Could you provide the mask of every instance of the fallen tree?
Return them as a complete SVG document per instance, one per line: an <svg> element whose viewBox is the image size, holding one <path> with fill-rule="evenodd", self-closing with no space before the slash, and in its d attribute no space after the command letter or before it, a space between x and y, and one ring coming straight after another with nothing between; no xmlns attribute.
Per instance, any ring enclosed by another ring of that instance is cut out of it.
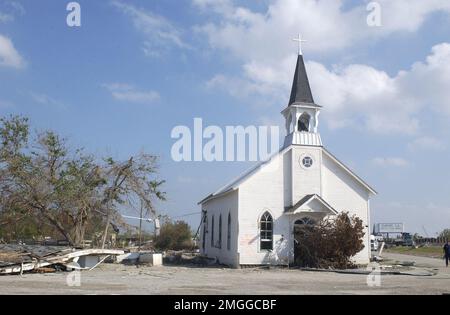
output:
<svg viewBox="0 0 450 315"><path fill-rule="evenodd" d="M296 253L295 262L299 267L320 268L346 269L355 267L351 258L364 249L363 238L365 236L363 221L355 216L350 217L348 213L341 213L334 219L324 220L314 225L307 224L296 227L295 232L295 251Z"/></svg>

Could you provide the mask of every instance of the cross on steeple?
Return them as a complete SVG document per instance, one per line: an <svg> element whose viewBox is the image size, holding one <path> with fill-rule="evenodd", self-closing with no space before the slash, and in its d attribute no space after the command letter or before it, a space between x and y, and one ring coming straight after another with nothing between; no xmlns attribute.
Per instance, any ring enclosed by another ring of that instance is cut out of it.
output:
<svg viewBox="0 0 450 315"><path fill-rule="evenodd" d="M303 55L302 48L302 43L307 42L305 39L304 41L299 33L298 36L298 37L293 39L293 41L298 42L298 55Z"/></svg>

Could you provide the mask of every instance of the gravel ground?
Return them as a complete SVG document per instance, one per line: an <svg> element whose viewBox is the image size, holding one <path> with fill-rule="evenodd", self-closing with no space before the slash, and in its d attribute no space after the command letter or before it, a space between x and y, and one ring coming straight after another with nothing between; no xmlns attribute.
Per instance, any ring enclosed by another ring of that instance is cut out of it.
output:
<svg viewBox="0 0 450 315"><path fill-rule="evenodd" d="M104 264L92 271L81 273L81 287L68 287L66 280L69 273L43 274L27 274L23 276L0 276L0 294L170 294L181 295L192 294L196 295L215 294L227 295L232 294L245 295L268 294L437 294L450 293L450 269L444 268L442 260L420 257L414 257L396 254L386 254L387 258L400 261L416 261L417 266L437 271L437 275L429 277L407 276L381 276L381 287L368 287L367 282L367 276L280 269L265 270L249 269L238 270L217 268L198 268L165 266L161 267L144 267L126 266L114 264Z"/></svg>

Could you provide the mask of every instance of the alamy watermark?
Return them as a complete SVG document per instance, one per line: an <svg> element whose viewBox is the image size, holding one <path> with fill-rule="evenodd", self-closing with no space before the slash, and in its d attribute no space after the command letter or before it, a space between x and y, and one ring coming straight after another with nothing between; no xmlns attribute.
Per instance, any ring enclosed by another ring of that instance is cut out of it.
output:
<svg viewBox="0 0 450 315"><path fill-rule="evenodd" d="M371 2L367 5L366 9L370 12L367 17L367 25L371 27L381 27L382 25L382 11L381 4L377 2L373 1L375 2Z"/></svg>
<svg viewBox="0 0 450 315"><path fill-rule="evenodd" d="M66 10L70 12L67 16L66 21L66 22L69 27L80 27L81 25L81 7L79 3L77 2L71 2L67 4L66 9Z"/></svg>
<svg viewBox="0 0 450 315"><path fill-rule="evenodd" d="M381 266L377 263L372 263L368 265L367 270L372 272L367 276L367 277L366 281L368 286L371 287L381 287Z"/></svg>
<svg viewBox="0 0 450 315"><path fill-rule="evenodd" d="M176 126L171 133L171 137L177 141L172 145L171 153L172 159L177 162L186 161L193 161L220 162L225 161L229 162L240 161L266 161L275 153L279 150L280 144L279 138L280 132L278 126L249 126L245 127L241 126L227 126L223 129L218 126L210 126L204 127L202 118L195 118L193 128L186 126Z"/></svg>
<svg viewBox="0 0 450 315"><path fill-rule="evenodd" d="M81 285L81 275L80 266L78 263L74 262L73 262L70 264L74 267L73 269L66 277L66 282L67 286L72 287L80 287Z"/></svg>

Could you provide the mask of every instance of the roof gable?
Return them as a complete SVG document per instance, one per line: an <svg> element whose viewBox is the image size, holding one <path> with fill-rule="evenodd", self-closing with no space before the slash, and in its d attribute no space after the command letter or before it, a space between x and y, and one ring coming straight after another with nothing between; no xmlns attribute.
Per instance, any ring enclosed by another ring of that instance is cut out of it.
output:
<svg viewBox="0 0 450 315"><path fill-rule="evenodd" d="M378 194L379 193L375 190L354 172L343 163L339 160L330 152L324 148L323 149L323 153L339 166L358 182L361 185L367 190L374 195Z"/></svg>
<svg viewBox="0 0 450 315"><path fill-rule="evenodd" d="M338 215L338 211L335 209L320 196L316 194L307 195L300 200L294 205L285 209L285 212L291 214L295 214L299 212L316 212L327 213L333 215Z"/></svg>

